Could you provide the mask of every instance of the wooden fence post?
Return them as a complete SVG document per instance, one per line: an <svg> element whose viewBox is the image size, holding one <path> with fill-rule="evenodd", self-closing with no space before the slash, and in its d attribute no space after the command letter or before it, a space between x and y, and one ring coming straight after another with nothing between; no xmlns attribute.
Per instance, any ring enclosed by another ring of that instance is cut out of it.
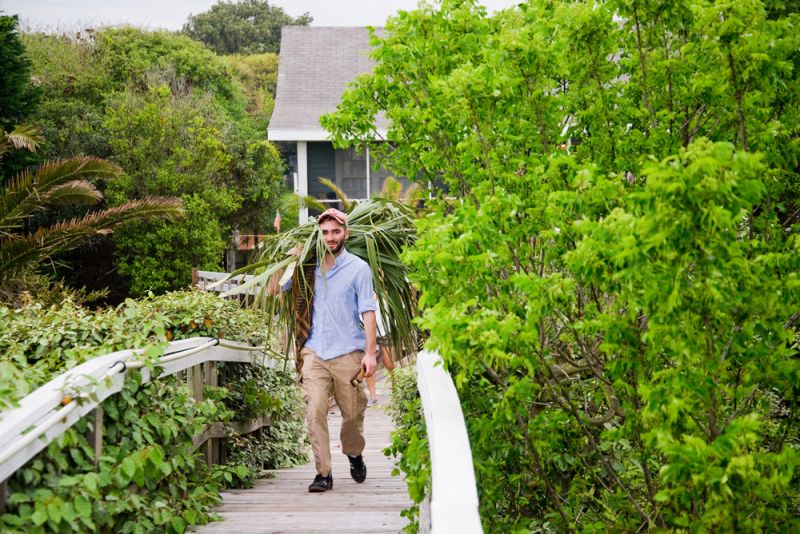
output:
<svg viewBox="0 0 800 534"><path fill-rule="evenodd" d="M6 480L0 484L0 514L4 513L5 511L8 494L8 481Z"/></svg>
<svg viewBox="0 0 800 534"><path fill-rule="evenodd" d="M96 468L99 463L99 459L102 453L103 433L103 420L104 412L102 405L98 405L95 409L90 412L90 426L87 432L86 438L94 452L94 464Z"/></svg>
<svg viewBox="0 0 800 534"><path fill-rule="evenodd" d="M198 364L188 369L188 386L191 388L192 396L197 402L203 402L203 373L202 364Z"/></svg>
<svg viewBox="0 0 800 534"><path fill-rule="evenodd" d="M210 467L219 463L220 457L220 453L219 449L221 441L219 438L209 438L206 445L206 455L207 465ZM205 385L217 386L218 382L217 362L213 361L208 361L203 364L203 376Z"/></svg>

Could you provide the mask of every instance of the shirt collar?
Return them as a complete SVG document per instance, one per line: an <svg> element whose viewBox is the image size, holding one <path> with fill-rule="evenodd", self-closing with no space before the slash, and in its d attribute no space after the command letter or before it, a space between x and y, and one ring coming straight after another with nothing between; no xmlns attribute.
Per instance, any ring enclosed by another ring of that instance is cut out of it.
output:
<svg viewBox="0 0 800 534"><path fill-rule="evenodd" d="M329 274L337 270L346 264L348 260L351 255L345 247L340 254L334 258L334 263L332 267L326 271L322 268L323 266L321 262L317 266L321 274Z"/></svg>

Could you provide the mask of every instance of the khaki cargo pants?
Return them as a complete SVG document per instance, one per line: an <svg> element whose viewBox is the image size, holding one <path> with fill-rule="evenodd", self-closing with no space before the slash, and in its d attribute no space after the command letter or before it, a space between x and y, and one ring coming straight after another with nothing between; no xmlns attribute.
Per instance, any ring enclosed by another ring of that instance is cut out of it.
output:
<svg viewBox="0 0 800 534"><path fill-rule="evenodd" d="M331 474L331 464L330 441L327 419L330 395L333 394L342 416L342 422L340 436L343 454L359 456L364 450L363 423L367 399L363 382L355 388L349 381L360 369L364 351L354 351L330 360L321 360L311 349L303 348L300 354L303 358L302 375L302 389L306 410L306 418L317 472L325 477Z"/></svg>

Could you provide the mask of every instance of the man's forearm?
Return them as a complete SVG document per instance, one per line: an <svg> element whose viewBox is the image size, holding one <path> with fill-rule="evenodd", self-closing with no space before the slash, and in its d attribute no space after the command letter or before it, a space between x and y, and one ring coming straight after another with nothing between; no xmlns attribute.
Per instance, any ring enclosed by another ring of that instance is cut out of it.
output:
<svg viewBox="0 0 800 534"><path fill-rule="evenodd" d="M366 354L375 356L378 342L376 340L377 334L376 317L374 311L368 311L363 313L363 317L366 339Z"/></svg>
<svg viewBox="0 0 800 534"><path fill-rule="evenodd" d="M376 317L374 311L367 311L362 314L363 321L365 330L366 340L365 354L361 362L366 371L366 376L372 376L376 369L377 346L376 343Z"/></svg>

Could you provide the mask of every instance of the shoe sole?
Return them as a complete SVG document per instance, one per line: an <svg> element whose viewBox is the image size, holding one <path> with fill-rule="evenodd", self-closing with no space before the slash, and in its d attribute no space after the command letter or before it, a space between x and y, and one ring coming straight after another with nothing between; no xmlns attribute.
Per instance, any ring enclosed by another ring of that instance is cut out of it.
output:
<svg viewBox="0 0 800 534"><path fill-rule="evenodd" d="M333 483L331 482L330 486L326 488L324 488L317 486L309 486L308 491L311 493L320 493L328 491L333 489Z"/></svg>

